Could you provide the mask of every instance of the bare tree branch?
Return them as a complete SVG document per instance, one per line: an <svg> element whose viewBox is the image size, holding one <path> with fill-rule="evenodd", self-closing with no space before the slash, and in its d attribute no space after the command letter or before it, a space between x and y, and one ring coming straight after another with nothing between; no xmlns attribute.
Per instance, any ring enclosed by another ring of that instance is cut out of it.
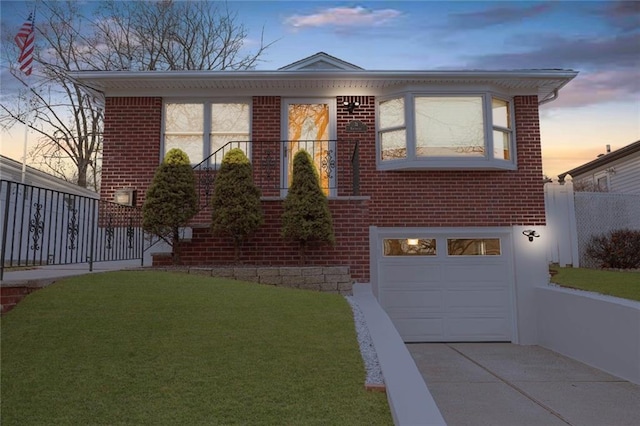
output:
<svg viewBox="0 0 640 426"><path fill-rule="evenodd" d="M30 156L36 162L56 175L75 181L79 186L95 185L99 182L102 136L103 102L101 95L70 78L68 72L82 70L237 70L254 68L270 44L265 44L262 35L259 46L252 52L246 52L245 45L248 33L245 27L237 22L237 14L230 11L226 3L205 1L143 0L132 2L106 0L99 6L91 17L83 15L82 2L72 1L37 0L35 65L30 84L14 64L18 52L9 29L3 29L4 55L12 75L27 88L11 101L0 104L0 126L7 129L17 123L24 123L40 137ZM73 172L69 171L68 163L73 164Z"/></svg>

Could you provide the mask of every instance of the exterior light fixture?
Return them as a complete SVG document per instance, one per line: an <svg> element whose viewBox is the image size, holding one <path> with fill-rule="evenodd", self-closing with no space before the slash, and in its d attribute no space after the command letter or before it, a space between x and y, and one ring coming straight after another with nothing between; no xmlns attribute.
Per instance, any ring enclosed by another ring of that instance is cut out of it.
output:
<svg viewBox="0 0 640 426"><path fill-rule="evenodd" d="M419 239L407 239L407 244L410 246L418 246L419 244Z"/></svg>
<svg viewBox="0 0 640 426"><path fill-rule="evenodd" d="M356 107L360 106L360 103L356 101L354 102L343 101L343 106L347 107L348 112L351 114L353 113Z"/></svg>
<svg viewBox="0 0 640 426"><path fill-rule="evenodd" d="M534 230L526 230L521 233L524 235L528 238L530 242L533 242L534 238L537 238L541 236Z"/></svg>
<svg viewBox="0 0 640 426"><path fill-rule="evenodd" d="M131 188L125 188L127 189L122 189L115 191L114 196L114 202L121 205L130 206L135 206L136 191Z"/></svg>

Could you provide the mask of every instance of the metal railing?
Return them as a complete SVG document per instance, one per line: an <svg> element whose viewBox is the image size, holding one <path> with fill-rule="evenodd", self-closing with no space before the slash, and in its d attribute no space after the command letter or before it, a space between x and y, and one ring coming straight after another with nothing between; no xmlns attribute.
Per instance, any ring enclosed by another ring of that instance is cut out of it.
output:
<svg viewBox="0 0 640 426"><path fill-rule="evenodd" d="M30 266L88 263L91 272L94 262L107 261L140 259L142 263L145 240L142 224L141 209L117 204L95 198L27 185L10 181L0 180L0 224L2 232L0 236L0 281L6 268Z"/></svg>
<svg viewBox="0 0 640 426"><path fill-rule="evenodd" d="M212 196L215 177L220 168L223 158L231 149L238 148L242 149L252 161L256 185L262 189L280 190L285 189L289 186L292 173L292 160L297 151L302 150L308 151L317 167L321 186L328 195L338 189L338 181L345 176L337 176L344 171L351 181L351 187L352 195L359 195L359 141L343 140L288 140L266 141L260 141L234 141L226 144L193 168L196 173L196 184L201 207L206 206ZM338 151L344 144L346 153L350 149L350 156L345 157L347 163L339 168Z"/></svg>

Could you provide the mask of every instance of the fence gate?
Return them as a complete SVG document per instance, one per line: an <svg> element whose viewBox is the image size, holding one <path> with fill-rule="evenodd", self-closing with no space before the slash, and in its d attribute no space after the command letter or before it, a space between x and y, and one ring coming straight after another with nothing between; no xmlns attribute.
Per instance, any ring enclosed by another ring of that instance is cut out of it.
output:
<svg viewBox="0 0 640 426"><path fill-rule="evenodd" d="M2 232L0 236L0 281L6 268L14 267L87 263L91 272L94 262L124 260L143 259L144 243L141 209L122 205L94 198L37 187L4 180L0 180L0 224Z"/></svg>

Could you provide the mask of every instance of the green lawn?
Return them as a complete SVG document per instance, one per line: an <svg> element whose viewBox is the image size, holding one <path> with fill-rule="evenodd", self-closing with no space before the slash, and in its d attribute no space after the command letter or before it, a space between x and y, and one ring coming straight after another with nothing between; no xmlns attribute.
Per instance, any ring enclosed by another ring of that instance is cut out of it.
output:
<svg viewBox="0 0 640 426"><path fill-rule="evenodd" d="M266 286L235 281L153 271L130 271L87 275L65 280L31 294L2 319L1 330L1 425L141 425L377 425L391 425L392 421L385 394L364 391L365 373L356 338L350 306L342 296Z"/></svg>
<svg viewBox="0 0 640 426"><path fill-rule="evenodd" d="M551 281L561 286L585 290L628 299L640 301L640 272L629 272L607 271L582 268L551 268L557 270L558 274L552 277Z"/></svg>

